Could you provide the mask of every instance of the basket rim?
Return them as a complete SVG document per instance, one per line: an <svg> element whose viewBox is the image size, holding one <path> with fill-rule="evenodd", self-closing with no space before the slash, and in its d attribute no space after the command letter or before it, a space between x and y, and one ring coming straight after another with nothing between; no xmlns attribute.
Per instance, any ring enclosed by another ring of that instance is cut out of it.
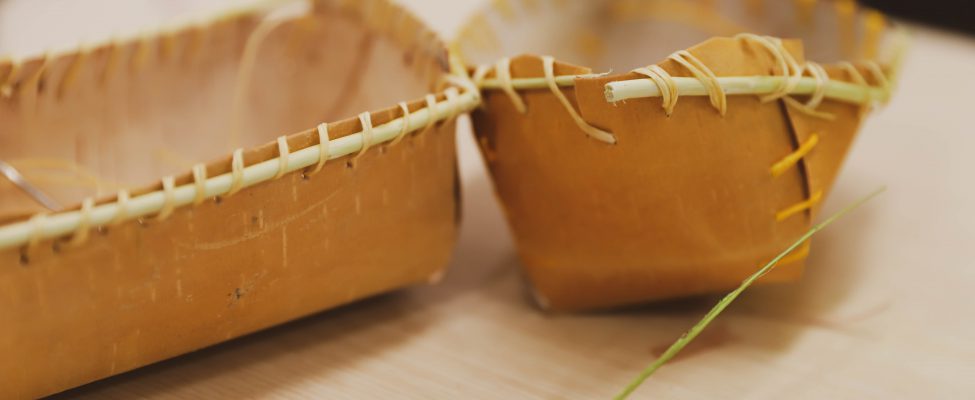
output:
<svg viewBox="0 0 975 400"><path fill-rule="evenodd" d="M81 234L80 230L156 215L162 218L175 208L195 204L198 199L232 195L238 191L297 172L302 172L323 162L323 154L326 161L360 153L375 145L396 141L404 135L419 131L423 132L435 124L452 119L479 106L480 98L478 93L470 90L461 92L455 87L449 87L438 95L430 94L422 100L417 100L380 111L362 113L357 117L318 126L340 125L351 127L382 113L389 115L398 112L403 114L376 126L361 128L352 133L295 150L287 150L278 156L246 166L242 165L244 148L235 150L230 162L231 171L200 179L195 171L204 163L195 165L187 183L174 185L176 178L172 175L161 178L155 189L129 198L127 191L120 191L121 196L76 210L38 213L27 219L0 225L0 251L25 245L36 245L38 241ZM277 141L248 149L253 150L301 136L323 131L318 128L279 137Z"/></svg>
<svg viewBox="0 0 975 400"><path fill-rule="evenodd" d="M479 92L472 86L455 82L449 87L417 100L405 101L388 108L361 113L356 117L320 124L316 128L278 137L276 141L257 146L236 149L221 162L195 164L188 174L164 176L153 185L141 190L119 191L118 195L97 201L91 196L69 210L26 215L0 224L0 251L71 235L85 239L90 228L156 215L159 220L165 218L176 208L199 203L201 199L230 195L236 192L292 173L319 168L327 161L366 151L369 147L389 142L395 143L407 134L420 131L469 111L481 104ZM208 26L237 18L260 17L289 4L308 3L311 14L325 2L328 7L356 12L366 26L394 34L408 27L413 32L405 45L427 53L447 73L448 64L446 47L440 37L407 9L392 1L368 2L290 0L261 0L251 4L224 11L202 23L184 23L164 26L148 34L139 35L94 45L82 45L70 51L51 52L19 59L0 58L0 86L14 77L20 67L37 64L41 68L30 75L43 74L43 63L63 57L78 57L88 52L127 45L136 45L152 38L161 38L201 26ZM244 166L244 157L275 144L279 148L278 156ZM287 147L290 139L301 139L305 141L317 133L320 141L294 150ZM399 14L393 24L381 18L390 16L391 10ZM206 177L208 168L215 168L222 172L211 177ZM336 127L331 139L328 132L330 126ZM379 122L372 127L373 117Z"/></svg>

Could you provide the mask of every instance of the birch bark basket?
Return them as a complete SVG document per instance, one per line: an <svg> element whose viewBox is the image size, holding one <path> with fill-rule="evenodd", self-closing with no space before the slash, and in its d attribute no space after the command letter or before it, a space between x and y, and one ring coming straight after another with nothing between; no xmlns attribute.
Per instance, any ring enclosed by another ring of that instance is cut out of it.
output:
<svg viewBox="0 0 975 400"><path fill-rule="evenodd" d="M604 1L500 1L469 19L453 47L484 94L484 106L473 113L475 133L514 235L520 258L540 306L554 310L587 310L729 290L809 229L870 106L889 98L902 46L900 33L877 12L857 8L853 1L815 2L608 0ZM762 279L760 283L792 281L800 278L808 246L787 257L777 270Z"/></svg>
<svg viewBox="0 0 975 400"><path fill-rule="evenodd" d="M65 206L49 210L14 182L0 178L0 356L0 389L16 399L43 396L389 290L439 279L449 258L456 235L458 204L453 117L477 105L477 93L452 89L432 94L447 71L446 46L413 16L386 1L361 2L319 1L291 13L279 13L277 4L220 16L203 23L50 55L0 63L0 158L15 169L27 184Z"/></svg>

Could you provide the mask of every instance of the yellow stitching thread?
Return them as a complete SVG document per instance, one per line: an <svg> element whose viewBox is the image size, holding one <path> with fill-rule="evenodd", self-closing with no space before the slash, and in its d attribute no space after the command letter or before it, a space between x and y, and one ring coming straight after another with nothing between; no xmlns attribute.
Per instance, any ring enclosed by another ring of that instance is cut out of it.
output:
<svg viewBox="0 0 975 400"><path fill-rule="evenodd" d="M404 102L399 102L398 104L403 113L401 117L403 122L402 127L399 133L396 138L394 138L390 145L391 146L395 145L401 141L409 131L409 118L411 114L408 105Z"/></svg>
<svg viewBox="0 0 975 400"><path fill-rule="evenodd" d="M198 205L202 203L205 199L206 192L205 183L207 179L207 170L206 165L200 163L192 166L192 174L194 179L195 191L196 192L194 197L193 204Z"/></svg>
<svg viewBox="0 0 975 400"><path fill-rule="evenodd" d="M91 222L91 211L94 205L94 201L90 196L89 198L84 199L81 206L78 225L72 238L68 244L72 246L78 246L84 243L87 239L89 235L89 230Z"/></svg>
<svg viewBox="0 0 975 400"><path fill-rule="evenodd" d="M113 226L122 223L127 218L128 214L128 204L130 196L128 191L124 189L120 189L118 192L116 201L117 207L116 215L112 219L109 224Z"/></svg>
<svg viewBox="0 0 975 400"><path fill-rule="evenodd" d="M174 176L168 176L161 179L164 197L163 205L155 219L158 221L162 221L168 218L173 212L175 207Z"/></svg>
<svg viewBox="0 0 975 400"><path fill-rule="evenodd" d="M806 241L803 245L781 259L778 264L780 265L784 265L796 262L803 260L809 256L811 246L809 241Z"/></svg>
<svg viewBox="0 0 975 400"><path fill-rule="evenodd" d="M328 160L330 155L330 140L328 132L328 127L327 123L322 123L317 126L317 130L319 139L319 160L313 170L306 174L308 176L312 176L318 173L323 167Z"/></svg>
<svg viewBox="0 0 975 400"><path fill-rule="evenodd" d="M810 198L802 202L798 203L776 213L776 220L779 222L783 221L796 214L809 209L822 200L822 189L813 194Z"/></svg>
<svg viewBox="0 0 975 400"><path fill-rule="evenodd" d="M667 116L671 115L677 103L679 96L679 91L671 75L662 68L657 65L650 65L646 67L634 69L632 72L647 76L658 88L660 92L662 101L662 106Z"/></svg>
<svg viewBox="0 0 975 400"><path fill-rule="evenodd" d="M813 149L819 143L819 136L813 132L807 140L794 151L777 162L770 168L770 172L773 177L779 176L787 170L795 165Z"/></svg>
<svg viewBox="0 0 975 400"><path fill-rule="evenodd" d="M556 83L554 73L554 58L550 56L542 56L543 68L548 86L552 92L564 107L578 126L589 136L601 141L612 144L616 144L616 138L612 133L599 129L591 125L582 118L573 107Z"/></svg>
<svg viewBox="0 0 975 400"><path fill-rule="evenodd" d="M231 185L225 196L229 197L241 190L243 183L243 171L245 167L243 157L243 149L239 148L233 152L231 163L231 176L232 178Z"/></svg>
<svg viewBox="0 0 975 400"><path fill-rule="evenodd" d="M286 136L281 136L277 138L279 166L278 170L275 175L273 179L277 179L284 175L287 169L289 160L289 156L290 152Z"/></svg>
<svg viewBox="0 0 975 400"><path fill-rule="evenodd" d="M704 85L708 92L711 104L718 110L721 116L726 115L727 105L726 94L712 71L697 58L685 50L681 50L669 56L668 58L678 63L687 69Z"/></svg>
<svg viewBox="0 0 975 400"><path fill-rule="evenodd" d="M362 132L360 136L362 141L362 144L359 153L351 160L354 165L359 159L368 149L372 145L373 139L373 127L371 119L371 114L368 112L363 112L358 117L362 126Z"/></svg>
<svg viewBox="0 0 975 400"><path fill-rule="evenodd" d="M495 70L496 77L499 82L501 90L507 94L511 100L515 108L519 113L524 114L528 111L522 98L514 88L510 68L510 58L502 58L496 63Z"/></svg>

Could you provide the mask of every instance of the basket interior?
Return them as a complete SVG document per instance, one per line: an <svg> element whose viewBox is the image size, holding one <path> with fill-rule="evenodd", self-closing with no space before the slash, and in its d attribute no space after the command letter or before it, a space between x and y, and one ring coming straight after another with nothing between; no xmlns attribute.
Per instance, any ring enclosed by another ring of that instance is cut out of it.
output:
<svg viewBox="0 0 975 400"><path fill-rule="evenodd" d="M87 196L111 196L118 188L139 189L153 185L161 176L186 173L194 164L226 157L234 148L248 148L271 141L280 136L314 128L317 124L352 117L361 112L394 106L398 101L417 98L429 92L445 68L444 46L410 15L385 2L374 1L367 4L323 5L299 13L260 15L246 13L171 32L18 63L0 62L0 80L6 93L0 100L0 159L14 166L30 183L67 208L76 205ZM44 210L37 202L9 181L0 177L0 222Z"/></svg>
<svg viewBox="0 0 975 400"><path fill-rule="evenodd" d="M883 26L885 22L879 14L857 8L853 1L675 0L539 1L503 1L507 6L487 9L472 18L460 36L456 45L470 64L489 64L500 58L528 53L551 55L560 60L590 67L596 72L616 71L621 72L661 61L673 52L687 48L714 36L730 36L745 32L785 38L797 38L803 40L806 59L825 63L847 60L875 59L887 57L881 51L885 37L869 27Z"/></svg>

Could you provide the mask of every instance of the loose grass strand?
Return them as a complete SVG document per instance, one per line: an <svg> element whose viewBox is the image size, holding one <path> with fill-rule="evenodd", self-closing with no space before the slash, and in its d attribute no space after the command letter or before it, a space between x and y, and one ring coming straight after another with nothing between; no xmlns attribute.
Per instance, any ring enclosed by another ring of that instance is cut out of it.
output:
<svg viewBox="0 0 975 400"><path fill-rule="evenodd" d="M675 357L680 351L697 337L705 328L747 288L770 271L785 257L798 248L815 234L832 223L885 191L886 187L881 187L870 194L845 207L825 220L815 225L784 251L778 255L753 274L744 280L738 288L729 293L714 306L702 319L676 341L658 358L649 365L631 382L618 394L614 398L618 400L626 399L644 382L663 365Z"/></svg>

